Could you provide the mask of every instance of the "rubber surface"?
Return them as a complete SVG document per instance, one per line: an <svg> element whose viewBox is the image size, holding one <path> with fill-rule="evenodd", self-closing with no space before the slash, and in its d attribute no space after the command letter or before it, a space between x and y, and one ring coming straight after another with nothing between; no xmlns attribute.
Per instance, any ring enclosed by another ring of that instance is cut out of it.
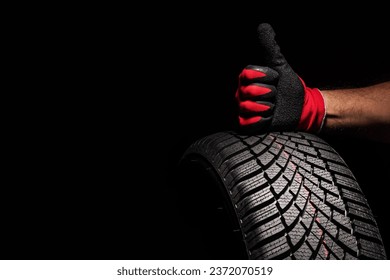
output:
<svg viewBox="0 0 390 280"><path fill-rule="evenodd" d="M191 193L196 193L197 204L191 204L192 210L196 207L199 212L203 211L202 218L212 219L206 226L217 224L219 217L208 213L212 207L223 209L231 224L223 229L235 232L235 237L228 237L230 242L210 250L224 250L223 257L229 251L229 247L235 248L228 258L273 259L386 259L386 255L378 227L365 197L354 176L344 161L333 148L317 136L306 133L271 133L253 136L240 135L233 132L222 132L207 136L195 142L186 150L180 163L193 173L186 173L185 181L193 181ZM219 206L213 204L204 214L202 199L215 200L219 193ZM202 176L197 175L201 171L207 173L213 178L212 183L202 183ZM219 238L223 239L221 232L208 242L210 246ZM213 229L203 227L204 234L212 236ZM213 257L221 259L221 254L215 251ZM209 192L218 192L210 197ZM193 211L193 218L199 213ZM195 257L202 258L202 254Z"/></svg>

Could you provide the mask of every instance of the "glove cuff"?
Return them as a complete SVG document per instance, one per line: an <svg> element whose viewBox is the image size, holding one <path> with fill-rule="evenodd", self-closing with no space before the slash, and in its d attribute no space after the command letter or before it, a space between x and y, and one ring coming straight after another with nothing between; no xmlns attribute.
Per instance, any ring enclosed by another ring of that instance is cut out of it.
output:
<svg viewBox="0 0 390 280"><path fill-rule="evenodd" d="M298 126L298 130L305 131L318 134L321 130L323 126L326 114L326 110L325 105L323 94L321 92L318 88L310 88L306 86L302 79L301 80L304 88L305 94L303 107L302 112Z"/></svg>
<svg viewBox="0 0 390 280"><path fill-rule="evenodd" d="M318 88L314 88L320 93L322 99L323 107L323 112L321 112L322 116L323 114L320 126L317 132L317 134L320 133L324 125L326 116L326 111L327 113L325 99L323 93Z"/></svg>

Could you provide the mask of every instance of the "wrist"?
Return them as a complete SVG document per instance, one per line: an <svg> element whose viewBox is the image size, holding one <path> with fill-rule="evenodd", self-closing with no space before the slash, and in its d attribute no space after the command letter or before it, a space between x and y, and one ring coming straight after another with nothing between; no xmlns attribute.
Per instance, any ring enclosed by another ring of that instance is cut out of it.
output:
<svg viewBox="0 0 390 280"><path fill-rule="evenodd" d="M304 102L302 112L298 126L298 130L305 131L313 133L319 133L321 130L324 124L326 113L326 109L325 104L324 97L321 91L317 88L312 88L306 87L305 83L302 81L304 88L305 93L304 98Z"/></svg>

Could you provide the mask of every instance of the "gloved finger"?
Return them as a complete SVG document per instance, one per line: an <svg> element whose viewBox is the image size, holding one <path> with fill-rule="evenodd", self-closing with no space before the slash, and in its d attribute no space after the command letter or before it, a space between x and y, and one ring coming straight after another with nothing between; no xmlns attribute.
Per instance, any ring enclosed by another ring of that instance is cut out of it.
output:
<svg viewBox="0 0 390 280"><path fill-rule="evenodd" d="M266 102L252 101L248 100L246 101L240 102L239 107L239 112L240 116L254 116L252 115L268 116L272 114L272 112L274 105L271 103Z"/></svg>
<svg viewBox="0 0 390 280"><path fill-rule="evenodd" d="M268 101L272 102L275 98L276 94L276 90L275 86L267 84L257 83L251 83L253 84L245 85L240 85L237 91L237 98L241 101L247 100L258 101Z"/></svg>
<svg viewBox="0 0 390 280"><path fill-rule="evenodd" d="M263 53L263 57L266 61L266 65L274 68L277 67L277 68L288 64L284 56L281 52L278 44L275 39L275 33L271 25L267 23L259 24L257 31L258 35L258 40L259 46Z"/></svg>
<svg viewBox="0 0 390 280"><path fill-rule="evenodd" d="M281 51L281 49L275 39L275 33L272 27L267 23L258 25L258 33L259 53L265 61L264 65L270 67L279 73L279 77L277 85L277 94L275 98L275 108L272 120L272 130L277 131L290 131L296 129L300 120L302 111L305 92L302 84L297 75L288 63Z"/></svg>
<svg viewBox="0 0 390 280"><path fill-rule="evenodd" d="M251 83L256 83L254 82L260 83L271 84L276 85L279 75L276 71L271 68L267 67L260 66L254 65L247 65L242 71L239 76L239 83L245 85Z"/></svg>
<svg viewBox="0 0 390 280"><path fill-rule="evenodd" d="M239 116L239 122L240 126L245 126L253 124L258 122L263 118L260 116L246 117Z"/></svg>
<svg viewBox="0 0 390 280"><path fill-rule="evenodd" d="M249 117L248 118L239 116L239 127L241 131L239 132L244 133L250 133L257 132L268 129L271 123L272 117L263 117L259 116Z"/></svg>

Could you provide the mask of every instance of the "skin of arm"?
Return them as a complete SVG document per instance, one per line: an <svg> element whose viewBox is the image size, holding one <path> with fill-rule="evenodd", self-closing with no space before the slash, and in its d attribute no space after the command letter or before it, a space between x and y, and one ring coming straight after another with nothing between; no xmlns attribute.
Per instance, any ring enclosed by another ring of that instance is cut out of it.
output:
<svg viewBox="0 0 390 280"><path fill-rule="evenodd" d="M344 89L325 90L321 90L324 97L326 112L326 116L321 133L328 134L347 134L379 142L390 143L390 81L387 81L365 87Z"/></svg>

